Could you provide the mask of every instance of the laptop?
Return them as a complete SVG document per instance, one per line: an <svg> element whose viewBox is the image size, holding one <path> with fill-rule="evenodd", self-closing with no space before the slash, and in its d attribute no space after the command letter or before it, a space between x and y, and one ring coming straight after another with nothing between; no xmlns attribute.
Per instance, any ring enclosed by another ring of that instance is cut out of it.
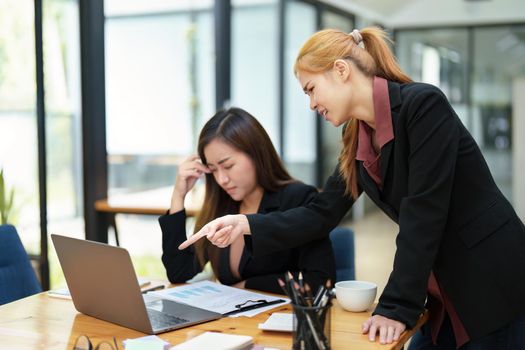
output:
<svg viewBox="0 0 525 350"><path fill-rule="evenodd" d="M196 324L221 318L221 314L180 303L172 301L159 299L142 294L128 251L123 248L101 243L52 234L51 236L74 304L77 311L90 316L149 334L156 334Z"/></svg>

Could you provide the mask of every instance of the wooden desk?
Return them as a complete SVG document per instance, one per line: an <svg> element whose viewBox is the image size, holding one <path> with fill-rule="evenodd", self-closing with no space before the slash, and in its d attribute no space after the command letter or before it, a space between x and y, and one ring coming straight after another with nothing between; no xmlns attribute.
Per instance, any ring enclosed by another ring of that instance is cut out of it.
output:
<svg viewBox="0 0 525 350"><path fill-rule="evenodd" d="M72 301L49 297L46 293L41 293L0 307L0 342L2 349L71 349L77 337L82 334L88 335L94 345L103 340L112 341L113 335L117 338L119 349L123 350L122 340L144 336L142 333L78 313L74 307ZM214 331L234 334L249 335L254 338L254 343L270 347L282 349L291 349L292 337L290 333L260 331L257 327L258 323L264 322L272 312L290 312L290 305L271 310L253 317L226 318L160 334L160 337L174 345L180 343L206 331ZM415 330L405 331L398 343L387 345L381 345L377 342L369 342L366 335L361 334L361 324L369 316L371 312L357 313L346 312L335 303L332 311L331 328L331 339L332 349L386 350L391 349L401 349L403 345L412 335ZM419 321L416 328L420 327L427 319L425 314Z"/></svg>
<svg viewBox="0 0 525 350"><path fill-rule="evenodd" d="M157 216L164 215L170 206L173 187L169 186L156 189L131 193L119 194L95 201L95 210L108 216L109 226L114 228L116 244L119 245L119 236L115 218L116 214L126 214L153 215ZM204 196L204 186L201 186L189 192L185 199L185 203L186 215L189 217L197 215L201 208Z"/></svg>
<svg viewBox="0 0 525 350"><path fill-rule="evenodd" d="M95 209L100 212L116 214L130 214L153 215L163 215L169 209L173 187L169 186L156 189L131 193L120 194L112 196L108 198L97 200L95 203ZM201 208L204 194L204 188L196 188L188 193L185 200L186 213L189 217L197 214Z"/></svg>

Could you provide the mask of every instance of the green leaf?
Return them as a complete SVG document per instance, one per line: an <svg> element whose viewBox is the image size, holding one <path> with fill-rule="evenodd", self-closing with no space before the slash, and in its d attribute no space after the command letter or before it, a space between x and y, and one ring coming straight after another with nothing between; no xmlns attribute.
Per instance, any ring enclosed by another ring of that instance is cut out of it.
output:
<svg viewBox="0 0 525 350"><path fill-rule="evenodd" d="M0 224L4 224L7 220L5 212L6 201L5 198L5 185L3 173L3 169L1 169L0 172Z"/></svg>
<svg viewBox="0 0 525 350"><path fill-rule="evenodd" d="M9 217L13 208L14 202L14 189L7 191L4 178L4 173L3 169L0 169L0 224L4 224L8 223ZM6 195L8 191L8 199Z"/></svg>
<svg viewBox="0 0 525 350"><path fill-rule="evenodd" d="M7 202L5 210L5 217L7 223L7 220L10 216L13 206L14 200L14 193L15 193L14 189L11 189L9 195L9 199Z"/></svg>

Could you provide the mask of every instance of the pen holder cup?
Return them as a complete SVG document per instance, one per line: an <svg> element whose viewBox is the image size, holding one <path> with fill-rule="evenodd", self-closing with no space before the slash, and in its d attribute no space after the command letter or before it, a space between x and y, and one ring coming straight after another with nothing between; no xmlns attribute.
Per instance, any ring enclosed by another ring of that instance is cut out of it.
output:
<svg viewBox="0 0 525 350"><path fill-rule="evenodd" d="M293 323L293 350L316 349L325 350L330 349L331 314L331 302L324 306L308 306L298 305L291 303L294 312Z"/></svg>

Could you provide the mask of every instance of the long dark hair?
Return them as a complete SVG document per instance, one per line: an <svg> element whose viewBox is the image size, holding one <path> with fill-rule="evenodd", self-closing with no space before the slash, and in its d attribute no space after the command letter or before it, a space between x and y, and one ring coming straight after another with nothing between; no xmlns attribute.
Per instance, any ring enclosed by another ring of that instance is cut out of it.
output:
<svg viewBox="0 0 525 350"><path fill-rule="evenodd" d="M226 110L220 110L206 123L201 131L198 142L198 153L203 164L207 164L204 150L209 143L217 139L226 143L249 156L255 165L257 183L266 191L274 192L283 186L295 181L286 170L273 145L268 135L256 118L246 111L240 108L230 108ZM205 197L203 206L196 219L195 232L199 230L207 223L218 217L231 213L238 213L240 204L232 199L219 185L212 174L206 174ZM209 243L208 239L203 239L194 244L200 264L204 265L206 260L210 260L216 277L218 276L219 248Z"/></svg>

